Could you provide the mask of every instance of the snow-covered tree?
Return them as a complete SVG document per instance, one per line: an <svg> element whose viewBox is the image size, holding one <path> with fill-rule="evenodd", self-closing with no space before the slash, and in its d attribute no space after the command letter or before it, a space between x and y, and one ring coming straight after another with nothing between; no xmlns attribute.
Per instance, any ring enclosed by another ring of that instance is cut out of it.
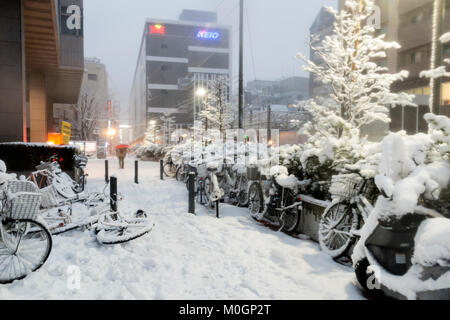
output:
<svg viewBox="0 0 450 320"><path fill-rule="evenodd" d="M165 144L169 144L170 142L171 133L173 130L175 122L175 117L171 116L171 114L169 113L164 113L163 116L161 116L160 120L162 121L163 125L164 142Z"/></svg>
<svg viewBox="0 0 450 320"><path fill-rule="evenodd" d="M436 85L436 79L444 77L450 77L450 72L447 73L446 66L437 66L436 56L435 52L432 52L431 57L431 64L430 62L431 69L420 72L420 77L430 78L430 109L432 113L436 112L436 107L434 104L434 88ZM441 43L443 45L450 42L450 32L441 36L439 40ZM433 23L433 33L437 31L436 30L435 20ZM450 64L450 59L444 59L444 63ZM437 50L435 42L432 46L433 50ZM434 12L434 17L436 14ZM433 34L433 38L435 35ZM436 17L433 18L436 19Z"/></svg>
<svg viewBox="0 0 450 320"><path fill-rule="evenodd" d="M101 118L105 116L105 113L101 111L105 109L104 102L108 99L104 96L100 96L99 92L93 91L83 87L80 93L79 99L77 104L71 105L75 112L74 126L78 131L80 135L80 139L86 141L93 140L95 130L99 127L101 122L105 120Z"/></svg>
<svg viewBox="0 0 450 320"><path fill-rule="evenodd" d="M234 116L231 105L229 101L229 78L225 76L219 76L217 79L208 81L207 91L202 110L199 114L200 118L205 124L205 129L218 129L221 133L230 127L234 120Z"/></svg>
<svg viewBox="0 0 450 320"><path fill-rule="evenodd" d="M145 134L145 145L149 145L156 144L158 140L158 138L161 132L160 128L161 127L157 125L156 121L150 121Z"/></svg>
<svg viewBox="0 0 450 320"><path fill-rule="evenodd" d="M380 66L375 60L386 58L386 50L401 48L397 43L384 41L385 35L374 36L375 28L365 22L374 13L374 0L364 0L361 7L358 0L346 0L345 9L339 12L330 7L325 8L335 16L334 30L333 34L324 38L320 43L316 37L311 39L309 45L321 62L317 63L308 59L301 54L297 55L306 63L304 70L314 74L316 79L329 87L331 91L329 98L321 101L315 99L310 101L307 108L312 119L305 128L305 133L325 137L337 137L359 135L361 127L378 120L386 123L390 122L388 106L412 105L413 96L405 93L391 93L391 86L394 82L405 79L408 75L407 70L394 74L388 73L388 68Z"/></svg>

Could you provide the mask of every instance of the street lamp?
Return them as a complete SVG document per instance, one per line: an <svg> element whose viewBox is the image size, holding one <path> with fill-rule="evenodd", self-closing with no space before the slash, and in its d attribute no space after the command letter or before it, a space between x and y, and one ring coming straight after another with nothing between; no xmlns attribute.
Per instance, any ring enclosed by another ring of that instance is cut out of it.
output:
<svg viewBox="0 0 450 320"><path fill-rule="evenodd" d="M109 137L109 142L110 156L112 156L112 139L115 134L116 134L116 130L112 128L108 128L107 134Z"/></svg>
<svg viewBox="0 0 450 320"><path fill-rule="evenodd" d="M201 87L197 89L196 94L196 95L200 97L204 97L205 96L207 92L206 89L205 89Z"/></svg>

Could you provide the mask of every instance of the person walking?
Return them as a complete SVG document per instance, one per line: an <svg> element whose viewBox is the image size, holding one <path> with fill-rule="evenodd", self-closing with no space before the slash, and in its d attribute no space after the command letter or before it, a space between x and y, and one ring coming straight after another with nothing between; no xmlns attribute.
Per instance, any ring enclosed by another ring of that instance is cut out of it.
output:
<svg viewBox="0 0 450 320"><path fill-rule="evenodd" d="M127 154L129 147L130 146L124 145L118 145L120 146L116 146L116 156L118 157L119 161L119 167L120 169L124 169L125 158Z"/></svg>

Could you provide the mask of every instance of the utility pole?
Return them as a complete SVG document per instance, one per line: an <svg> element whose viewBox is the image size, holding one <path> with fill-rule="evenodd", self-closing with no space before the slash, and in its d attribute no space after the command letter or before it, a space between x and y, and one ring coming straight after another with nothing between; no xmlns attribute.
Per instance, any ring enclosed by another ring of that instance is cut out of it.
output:
<svg viewBox="0 0 450 320"><path fill-rule="evenodd" d="M443 51L443 47L439 39L442 33L443 29L443 22L445 19L445 6L443 0L434 0L433 18L432 43L431 62L430 69L435 69L441 65L442 61ZM440 114L441 96L441 92L442 78L430 78L430 89L431 93L430 100L430 112L436 114Z"/></svg>
<svg viewBox="0 0 450 320"><path fill-rule="evenodd" d="M243 93L243 42L244 32L243 34L244 26L244 1L240 0L240 31L239 64L239 102L238 109L239 107L238 114L238 128L241 129L243 128Z"/></svg>

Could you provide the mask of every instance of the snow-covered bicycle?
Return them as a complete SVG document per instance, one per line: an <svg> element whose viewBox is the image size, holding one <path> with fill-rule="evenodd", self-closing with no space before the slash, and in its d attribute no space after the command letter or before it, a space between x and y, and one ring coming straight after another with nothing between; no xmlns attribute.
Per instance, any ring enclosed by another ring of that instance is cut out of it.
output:
<svg viewBox="0 0 450 320"><path fill-rule="evenodd" d="M348 250L360 236L360 229L364 224L373 208L373 206L365 195L371 179L367 179L357 170L345 169L344 174L333 177L330 192L335 198L322 215L319 225L319 240L322 250L328 254L334 259L338 259L347 254Z"/></svg>
<svg viewBox="0 0 450 320"><path fill-rule="evenodd" d="M300 216L302 201L297 190L301 184L294 176L288 176L288 172L285 167L280 166L271 168L270 178L268 181L264 176L260 175L259 181L255 181L250 185L249 192L249 207L251 215L254 219L268 222L279 227L283 232L292 233L296 229L300 221Z"/></svg>
<svg viewBox="0 0 450 320"><path fill-rule="evenodd" d="M52 237L44 222L39 217L39 209L42 196L38 191L36 186L32 182L12 180L13 181L0 181L0 198L1 202L0 207L0 282L1 284L10 283L16 280L22 279L30 273L39 269L46 261L51 251L52 245Z"/></svg>
<svg viewBox="0 0 450 320"><path fill-rule="evenodd" d="M85 230L93 230L99 242L103 244L117 244L127 242L138 238L150 232L154 226L149 223L147 215L142 209L135 213L133 218L126 218L119 212L111 212L110 205L111 198L106 193L107 184L101 193L94 193L88 198L68 201L62 206L41 213L42 217L46 222L52 234L55 235L78 229ZM83 206L84 210L78 206L77 214L74 214L74 205L78 205ZM122 199L120 194L117 201Z"/></svg>

